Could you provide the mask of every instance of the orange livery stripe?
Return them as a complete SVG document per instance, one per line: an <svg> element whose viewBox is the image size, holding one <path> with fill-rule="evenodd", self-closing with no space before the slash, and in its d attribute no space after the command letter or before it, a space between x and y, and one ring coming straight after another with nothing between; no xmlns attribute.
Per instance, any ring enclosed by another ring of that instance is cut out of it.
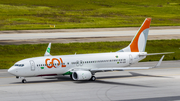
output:
<svg viewBox="0 0 180 101"><path fill-rule="evenodd" d="M151 18L147 18L144 22L136 36L130 45L131 52L139 52L138 45L138 40L141 33L146 29L150 27Z"/></svg>

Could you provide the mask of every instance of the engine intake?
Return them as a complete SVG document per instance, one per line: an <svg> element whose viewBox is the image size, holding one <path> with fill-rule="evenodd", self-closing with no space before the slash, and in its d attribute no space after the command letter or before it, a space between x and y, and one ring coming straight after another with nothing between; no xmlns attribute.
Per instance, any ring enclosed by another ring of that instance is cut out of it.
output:
<svg viewBox="0 0 180 101"><path fill-rule="evenodd" d="M75 71L77 72L73 72L72 77L73 80L90 80L92 76L92 73L89 71Z"/></svg>

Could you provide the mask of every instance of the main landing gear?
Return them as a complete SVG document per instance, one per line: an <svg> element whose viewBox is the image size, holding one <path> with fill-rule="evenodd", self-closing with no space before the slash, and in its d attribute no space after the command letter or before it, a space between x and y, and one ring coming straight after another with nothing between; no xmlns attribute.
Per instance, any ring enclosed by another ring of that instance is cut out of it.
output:
<svg viewBox="0 0 180 101"><path fill-rule="evenodd" d="M22 79L22 83L26 83L27 82L26 79Z"/></svg>
<svg viewBox="0 0 180 101"><path fill-rule="evenodd" d="M91 81L95 81L96 79L95 75L94 77L93 75L90 80Z"/></svg>

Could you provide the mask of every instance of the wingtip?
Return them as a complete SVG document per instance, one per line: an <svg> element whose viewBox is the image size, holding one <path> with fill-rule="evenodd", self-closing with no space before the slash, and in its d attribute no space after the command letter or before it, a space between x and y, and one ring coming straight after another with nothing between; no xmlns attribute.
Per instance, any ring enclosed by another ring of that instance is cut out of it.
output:
<svg viewBox="0 0 180 101"><path fill-rule="evenodd" d="M160 66L163 59L165 55L163 55L159 61L156 66L152 67L155 68L156 68Z"/></svg>

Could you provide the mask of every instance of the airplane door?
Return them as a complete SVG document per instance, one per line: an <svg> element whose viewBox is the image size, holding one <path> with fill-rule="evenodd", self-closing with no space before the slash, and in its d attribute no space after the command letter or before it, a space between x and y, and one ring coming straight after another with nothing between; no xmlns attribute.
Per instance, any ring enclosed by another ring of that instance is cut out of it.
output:
<svg viewBox="0 0 180 101"><path fill-rule="evenodd" d="M83 64L83 61L81 59L80 61L80 66L84 65Z"/></svg>
<svg viewBox="0 0 180 101"><path fill-rule="evenodd" d="M129 56L129 64L131 65L133 62L133 58L131 54Z"/></svg>
<svg viewBox="0 0 180 101"><path fill-rule="evenodd" d="M33 60L28 61L30 62L31 70L31 71L35 71L35 64Z"/></svg>
<svg viewBox="0 0 180 101"><path fill-rule="evenodd" d="M76 62L76 66L79 66L79 61L77 60Z"/></svg>

